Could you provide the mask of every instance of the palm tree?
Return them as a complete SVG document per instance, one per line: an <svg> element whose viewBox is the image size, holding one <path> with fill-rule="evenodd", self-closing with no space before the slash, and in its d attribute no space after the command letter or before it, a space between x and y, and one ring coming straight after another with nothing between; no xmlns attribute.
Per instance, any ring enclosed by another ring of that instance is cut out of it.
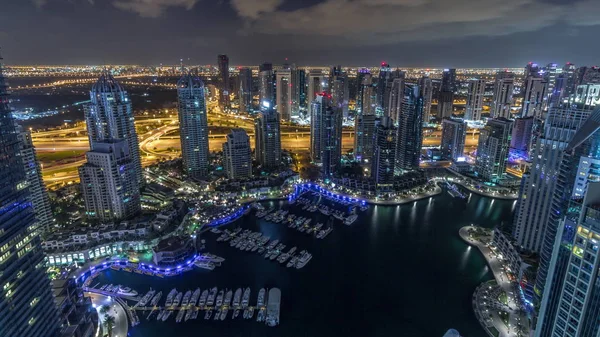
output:
<svg viewBox="0 0 600 337"><path fill-rule="evenodd" d="M114 317L110 315L106 315L104 318L103 323L106 328L106 331L109 337L113 337L112 336L113 329L115 325L115 317Z"/></svg>
<svg viewBox="0 0 600 337"><path fill-rule="evenodd" d="M102 314L107 314L109 312L110 308L110 306L106 305L102 305L100 308L99 312Z"/></svg>

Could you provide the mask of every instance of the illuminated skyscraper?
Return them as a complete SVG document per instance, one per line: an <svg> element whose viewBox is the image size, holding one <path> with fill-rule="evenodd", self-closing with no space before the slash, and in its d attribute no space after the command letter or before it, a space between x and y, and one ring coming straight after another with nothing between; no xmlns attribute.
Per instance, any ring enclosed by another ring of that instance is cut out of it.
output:
<svg viewBox="0 0 600 337"><path fill-rule="evenodd" d="M240 128L234 128L227 136L226 141L223 145L223 165L228 178L233 179L248 178L252 176L252 162L250 140L245 130Z"/></svg>
<svg viewBox="0 0 600 337"><path fill-rule="evenodd" d="M543 78L535 76L530 76L525 79L523 92L524 94L522 106L521 117L527 117L542 118L542 114L544 103L547 93L548 82L546 82Z"/></svg>
<svg viewBox="0 0 600 337"><path fill-rule="evenodd" d="M392 70L388 64L382 61L379 71L377 83L376 87L377 101L377 107L382 110L386 104L385 101L387 97L386 90L388 83L392 81Z"/></svg>
<svg viewBox="0 0 600 337"><path fill-rule="evenodd" d="M0 155L2 159L0 167L0 285L2 285L2 298L0 302L0 336L13 337L41 337L54 336L58 329L58 316L45 266L38 226L27 187L27 179L20 153L20 140L11 114L6 86L0 64Z"/></svg>
<svg viewBox="0 0 600 337"><path fill-rule="evenodd" d="M442 120L442 131L441 148L442 156L450 160L457 161L459 158L464 156L464 150L467 127L466 123L461 119L446 118Z"/></svg>
<svg viewBox="0 0 600 337"><path fill-rule="evenodd" d="M511 119L511 108L513 99L514 81L514 74L510 72L500 72L496 74L496 78L494 84L493 102L492 103L490 113L490 118L502 118Z"/></svg>
<svg viewBox="0 0 600 337"><path fill-rule="evenodd" d="M304 111L306 108L306 72L302 69L298 68L294 66L291 72L291 92L292 110L291 115L292 119L299 118L301 115L301 111Z"/></svg>
<svg viewBox="0 0 600 337"><path fill-rule="evenodd" d="M180 138L184 171L188 175L195 178L206 178L208 174L209 160L209 149L207 112L205 98L205 89L203 81L192 73L188 73L181 78L177 84L179 125L180 131Z"/></svg>
<svg viewBox="0 0 600 337"><path fill-rule="evenodd" d="M397 131L391 119L385 116L380 119L375 128L374 147L374 152L372 160L371 172L371 176L375 181L377 189L386 189L390 190L393 188L395 169L395 161L397 137Z"/></svg>
<svg viewBox="0 0 600 337"><path fill-rule="evenodd" d="M355 118L355 126L354 149L356 159L361 162L368 162L372 158L373 154L374 135L377 117L373 114L358 114Z"/></svg>
<svg viewBox="0 0 600 337"><path fill-rule="evenodd" d="M341 163L342 114L341 109L336 108L331 105L332 96L326 93L317 94L311 105L311 157L313 162L322 164L322 171L325 177L331 176L340 167Z"/></svg>
<svg viewBox="0 0 600 337"><path fill-rule="evenodd" d="M366 115L376 115L377 105L376 87L372 82L372 78L370 74L364 74L360 88L359 97L360 101L358 103L357 108L357 112Z"/></svg>
<svg viewBox="0 0 600 337"><path fill-rule="evenodd" d="M347 74L342 71L341 66L332 67L330 74L329 81L329 90L332 96L332 105L342 110L343 116L344 118L348 118L349 85Z"/></svg>
<svg viewBox="0 0 600 337"><path fill-rule="evenodd" d="M239 90L239 100L240 112L245 113L252 113L252 72L250 68L241 68L239 71L239 83L240 81Z"/></svg>
<svg viewBox="0 0 600 337"><path fill-rule="evenodd" d="M134 122L134 116L131 101L127 93L106 69L93 86L90 92L90 96L91 102L84 106L84 111L88 133L90 148L93 148L94 143L114 140L115 139L124 139L127 143L129 147L128 154L129 152L134 167L136 180L139 186L143 186L144 182L139 151L139 144Z"/></svg>
<svg viewBox="0 0 600 337"><path fill-rule="evenodd" d="M437 119L440 120L447 117L451 117L453 113L453 107L454 93L456 90L456 69L444 69L442 76L442 80L438 97L437 114Z"/></svg>
<svg viewBox="0 0 600 337"><path fill-rule="evenodd" d="M393 121L397 121L402 110L402 103L404 96L404 79L400 78L395 78L392 83L392 87L389 94L389 101L387 105L387 110L385 111L386 115L385 116L392 119Z"/></svg>
<svg viewBox="0 0 600 337"><path fill-rule="evenodd" d="M276 71L276 104L277 112L281 121L290 121L292 116L292 71L289 66L285 66L284 68Z"/></svg>
<svg viewBox="0 0 600 337"><path fill-rule="evenodd" d="M229 107L229 96L231 88L230 84L229 71L229 59L227 55L218 55L219 82L219 88L220 92L219 101L222 107L227 108Z"/></svg>
<svg viewBox="0 0 600 337"><path fill-rule="evenodd" d="M276 87L275 89L276 78L274 74L273 67L271 63L265 63L261 65L260 64L258 77L259 79L259 108L261 111L266 107L274 107L276 103ZM264 105L266 101L269 105Z"/></svg>
<svg viewBox="0 0 600 337"><path fill-rule="evenodd" d="M481 119L481 113L483 109L483 100L485 92L485 80L479 79L470 79L469 82L466 105L465 120L472 120L477 121Z"/></svg>
<svg viewBox="0 0 600 337"><path fill-rule="evenodd" d="M310 69L307 75L307 83L308 81L307 89L307 93L306 98L309 111L308 112L310 116L312 113L310 110L313 102L317 97L317 95L327 90L327 85L326 78L323 74L321 70L317 69Z"/></svg>
<svg viewBox="0 0 600 337"><path fill-rule="evenodd" d="M423 98L423 122L429 123L432 117L431 114L431 109L433 89L433 84L431 78L427 76L424 76L419 79L418 84L421 89Z"/></svg>
<svg viewBox="0 0 600 337"><path fill-rule="evenodd" d="M478 144L475 171L478 177L487 181L496 182L504 176L508 159L510 143L512 132L512 121L504 118L489 119L485 127L481 129Z"/></svg>
<svg viewBox="0 0 600 337"><path fill-rule="evenodd" d="M408 171L418 169L420 161L420 157L422 144L423 108L423 100L418 85L409 83L405 83L403 90L403 95L401 103L401 110L398 114L398 124L397 139L396 154L395 158L396 162L395 171L399 174Z"/></svg>
<svg viewBox="0 0 600 337"><path fill-rule="evenodd" d="M263 168L274 168L281 165L281 141L279 115L271 108L264 108L255 121L255 153L256 159Z"/></svg>

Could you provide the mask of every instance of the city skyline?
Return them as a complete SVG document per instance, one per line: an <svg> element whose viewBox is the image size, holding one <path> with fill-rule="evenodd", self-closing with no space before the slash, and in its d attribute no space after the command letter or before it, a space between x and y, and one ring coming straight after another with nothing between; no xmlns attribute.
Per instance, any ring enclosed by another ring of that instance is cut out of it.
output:
<svg viewBox="0 0 600 337"><path fill-rule="evenodd" d="M0 18L5 24L0 31L0 45L11 51L5 56L11 60L21 59L22 64L91 63L141 63L145 64L176 63L180 59L202 64L213 63L215 53L232 55L231 64L257 64L266 60L278 63L286 58L298 64L329 64L333 59L342 64L375 64L384 60L392 65L434 67L504 67L517 66L535 58L541 63L570 61L579 64L593 64L597 47L589 43L600 24L600 20L593 15L600 5L591 0L548 1L536 0L502 2L494 0L482 1L466 10L464 0L444 1L388 1L382 2L327 0L296 1L292 0L267 0L248 2L238 0L213 2L196 0L169 1L159 0L143 1L135 0L101 1L34 0L5 2ZM101 47L94 42L109 36ZM81 30L69 29L70 25L81 26ZM504 51L507 47L513 52L507 55ZM301 19L309 24L297 24ZM64 41L79 41L75 45ZM586 54L576 52L585 48ZM24 46L23 40L32 41ZM345 15L333 15L334 11ZM108 52L119 49L119 53Z"/></svg>

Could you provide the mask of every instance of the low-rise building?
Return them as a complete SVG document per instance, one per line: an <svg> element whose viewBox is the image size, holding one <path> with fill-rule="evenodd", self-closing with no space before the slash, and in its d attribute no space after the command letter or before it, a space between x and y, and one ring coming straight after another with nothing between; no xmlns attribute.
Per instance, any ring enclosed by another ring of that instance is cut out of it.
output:
<svg viewBox="0 0 600 337"><path fill-rule="evenodd" d="M99 323L97 311L93 308L91 298L85 297L82 289L78 287L74 279L68 278L66 279L52 280L52 288L56 305L60 316L61 328L59 337L90 337L95 336Z"/></svg>
<svg viewBox="0 0 600 337"><path fill-rule="evenodd" d="M152 248L153 254L153 263L159 266L174 266L183 263L187 260L190 260L197 253L194 241L190 236L173 236L162 240Z"/></svg>

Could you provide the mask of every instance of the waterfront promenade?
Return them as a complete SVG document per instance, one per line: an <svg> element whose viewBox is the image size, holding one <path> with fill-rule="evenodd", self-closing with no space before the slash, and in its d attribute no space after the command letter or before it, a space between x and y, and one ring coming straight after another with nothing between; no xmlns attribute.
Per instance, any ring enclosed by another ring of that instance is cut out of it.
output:
<svg viewBox="0 0 600 337"><path fill-rule="evenodd" d="M112 337L126 337L128 333L128 322L127 315L124 308L116 301L111 297L100 294L89 292L85 295L90 297L94 306L98 312L99 318L99 324L103 332L102 335L107 334L106 329L103 323L106 315L110 315L115 318L115 322L112 333ZM100 308L106 304L110 308L106 314L100 312Z"/></svg>
<svg viewBox="0 0 600 337"><path fill-rule="evenodd" d="M527 335L527 329L520 329L521 325L528 326L527 316L521 313L518 302L515 297L514 288L512 283L505 272L502 262L489 247L478 239L473 237L469 232L478 227L470 226L464 226L459 231L459 235L466 243L479 249L493 274L498 287L506 294L507 305L499 305L497 296L490 296L493 289L491 285L481 286L477 288L473 297L474 303L473 307L480 322L490 336L494 336L487 327L491 325L499 332L499 336L504 337L519 337ZM499 314L500 310L508 313L508 326L503 320ZM487 320L490 316L489 307L492 307L491 320Z"/></svg>

